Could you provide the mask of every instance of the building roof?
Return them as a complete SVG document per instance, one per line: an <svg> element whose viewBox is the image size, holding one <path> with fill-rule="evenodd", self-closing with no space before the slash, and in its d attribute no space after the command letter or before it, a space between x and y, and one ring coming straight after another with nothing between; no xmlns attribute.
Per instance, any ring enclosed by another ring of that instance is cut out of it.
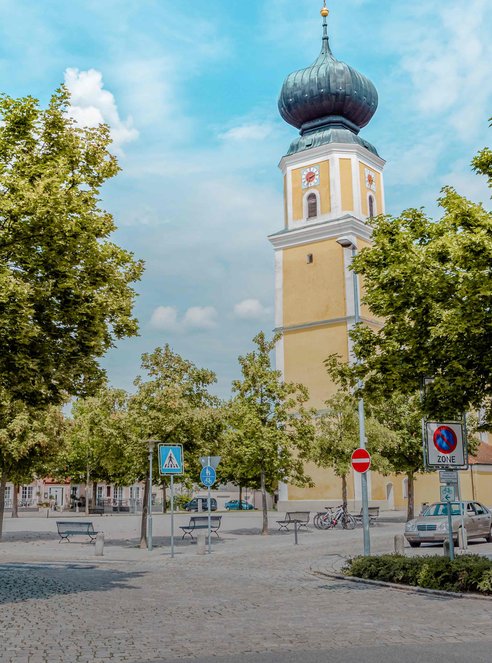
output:
<svg viewBox="0 0 492 663"><path fill-rule="evenodd" d="M377 90L371 81L353 68L335 58L330 48L327 25L327 9L323 14L323 36L321 53L314 63L308 67L289 74L283 84L278 103L280 113L283 119L300 130L301 138L293 142L289 150L290 154L323 144L341 141L358 143L377 154L374 147L356 136L361 128L367 125L376 111L378 103Z"/></svg>
<svg viewBox="0 0 492 663"><path fill-rule="evenodd" d="M492 445L485 442L481 442L477 454L474 456L470 456L469 463L473 465L479 464L488 465L492 465Z"/></svg>

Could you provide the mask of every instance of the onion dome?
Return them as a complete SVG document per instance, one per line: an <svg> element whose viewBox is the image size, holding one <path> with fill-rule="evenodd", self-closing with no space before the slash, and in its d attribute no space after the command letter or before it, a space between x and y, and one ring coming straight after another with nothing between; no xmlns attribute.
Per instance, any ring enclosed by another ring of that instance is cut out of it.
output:
<svg viewBox="0 0 492 663"><path fill-rule="evenodd" d="M358 143L377 154L374 147L357 136L361 128L367 125L376 111L378 103L377 90L371 81L353 68L335 58L330 50L327 22L328 10L325 5L321 11L323 19L323 34L321 54L310 67L291 73L283 84L278 103L280 114L286 122L300 129L301 137L291 145L290 153L328 142L341 142Z"/></svg>

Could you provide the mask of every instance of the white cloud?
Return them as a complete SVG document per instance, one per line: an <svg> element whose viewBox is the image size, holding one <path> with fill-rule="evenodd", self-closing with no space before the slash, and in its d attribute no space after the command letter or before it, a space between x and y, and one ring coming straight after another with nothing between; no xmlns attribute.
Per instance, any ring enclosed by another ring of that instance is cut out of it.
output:
<svg viewBox="0 0 492 663"><path fill-rule="evenodd" d="M492 42L490 38L490 8L488 0L469 0L465 4L460 0L452 0L446 3L405 5L400 21L392 24L394 49L401 55L401 70L409 75L414 88L413 103L421 116L427 116L431 122L436 119L436 113L445 123L465 141L481 130L481 124L490 112L490 104L492 100L492 90L490 84L490 62L492 58Z"/></svg>
<svg viewBox="0 0 492 663"><path fill-rule="evenodd" d="M251 299L246 299L240 302L235 305L233 310L235 318L255 320L261 319L270 314L271 310L267 307L266 307L257 299L249 298Z"/></svg>
<svg viewBox="0 0 492 663"><path fill-rule="evenodd" d="M182 332L190 330L208 330L217 326L217 310L211 306L197 306L188 308L183 316L180 320L176 307L168 306L159 306L153 312L150 321L150 327L159 331Z"/></svg>
<svg viewBox="0 0 492 663"><path fill-rule="evenodd" d="M183 321L183 327L191 329L210 329L216 326L217 312L214 307L210 306L200 307L202 306L196 306L188 309L185 314Z"/></svg>
<svg viewBox="0 0 492 663"><path fill-rule="evenodd" d="M178 329L178 316L176 307L166 306L159 306L153 311L150 322L150 326L156 330L165 331L174 331Z"/></svg>
<svg viewBox="0 0 492 663"><path fill-rule="evenodd" d="M219 135L219 139L226 141L240 142L247 141L260 141L265 139L271 135L274 128L272 124L267 122L262 123L248 123L234 127Z"/></svg>
<svg viewBox="0 0 492 663"><path fill-rule="evenodd" d="M71 95L71 106L69 114L80 126L94 127L102 123L109 124L115 150L121 152L122 145L138 138L139 132L134 128L131 116L124 120L120 117L114 95L104 88L104 84L101 72L92 68L86 71L80 71L75 68L67 68L65 72L65 83Z"/></svg>

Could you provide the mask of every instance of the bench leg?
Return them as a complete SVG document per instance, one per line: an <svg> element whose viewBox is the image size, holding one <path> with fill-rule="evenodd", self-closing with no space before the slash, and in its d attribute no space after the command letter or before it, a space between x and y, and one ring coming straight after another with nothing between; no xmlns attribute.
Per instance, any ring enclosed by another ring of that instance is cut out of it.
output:
<svg viewBox="0 0 492 663"><path fill-rule="evenodd" d="M286 530L284 531L289 531L288 525L286 524L280 524L279 531Z"/></svg>
<svg viewBox="0 0 492 663"><path fill-rule="evenodd" d="M67 536L60 535L60 539L58 543L62 543L60 542L65 541L69 543L70 543L69 537Z"/></svg>
<svg viewBox="0 0 492 663"><path fill-rule="evenodd" d="M186 533L185 531L182 537L182 539L183 541L188 534L192 540L194 538L192 534L190 533L192 532L187 531Z"/></svg>

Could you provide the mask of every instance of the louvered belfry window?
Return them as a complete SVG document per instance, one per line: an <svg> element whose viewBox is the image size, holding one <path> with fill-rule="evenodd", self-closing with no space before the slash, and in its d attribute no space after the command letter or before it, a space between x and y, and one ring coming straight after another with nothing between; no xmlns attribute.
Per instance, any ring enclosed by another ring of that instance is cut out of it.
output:
<svg viewBox="0 0 492 663"><path fill-rule="evenodd" d="M318 206L316 194L312 193L307 196L307 215L308 219L314 218L318 216Z"/></svg>

